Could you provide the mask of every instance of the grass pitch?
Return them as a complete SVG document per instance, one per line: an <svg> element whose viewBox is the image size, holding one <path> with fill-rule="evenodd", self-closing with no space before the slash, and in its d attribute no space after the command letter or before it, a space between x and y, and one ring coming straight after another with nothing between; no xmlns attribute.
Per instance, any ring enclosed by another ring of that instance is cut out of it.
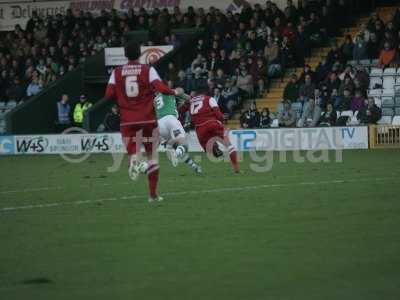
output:
<svg viewBox="0 0 400 300"><path fill-rule="evenodd" d="M57 156L0 157L0 299L78 300L83 299L191 299L272 299L317 300L342 299L400 299L400 151L344 151L342 163L295 163L289 158L287 163L275 163L270 173L251 172L249 157L242 163L243 175L233 175L229 164L202 162L204 174L198 177L183 165L173 169L166 160L162 160L160 189L167 201L156 205L148 205L146 183L143 177L137 184L129 181L125 164L117 173L107 173L106 168L111 165L111 156L97 155L78 165L68 164Z"/></svg>

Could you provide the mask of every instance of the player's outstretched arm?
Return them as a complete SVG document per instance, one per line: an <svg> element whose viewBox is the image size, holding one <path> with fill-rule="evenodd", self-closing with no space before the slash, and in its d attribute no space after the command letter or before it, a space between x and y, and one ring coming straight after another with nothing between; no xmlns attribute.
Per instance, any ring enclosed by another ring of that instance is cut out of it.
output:
<svg viewBox="0 0 400 300"><path fill-rule="evenodd" d="M213 98L211 97L209 101L209 104L212 109L217 120L221 121L222 123L224 120L224 116L219 107L217 101Z"/></svg>
<svg viewBox="0 0 400 300"><path fill-rule="evenodd" d="M114 100L116 97L116 93L115 89L116 89L115 71L113 70L106 88L105 97L108 100Z"/></svg>
<svg viewBox="0 0 400 300"><path fill-rule="evenodd" d="M161 79L154 67L150 67L149 74L149 81L152 86L157 92L167 95L178 95L178 92L168 87Z"/></svg>

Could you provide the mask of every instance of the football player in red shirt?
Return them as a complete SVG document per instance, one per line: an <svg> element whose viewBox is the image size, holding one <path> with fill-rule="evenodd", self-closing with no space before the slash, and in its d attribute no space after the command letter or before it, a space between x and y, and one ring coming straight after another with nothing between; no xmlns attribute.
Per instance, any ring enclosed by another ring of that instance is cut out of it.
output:
<svg viewBox="0 0 400 300"><path fill-rule="evenodd" d="M195 126L197 136L202 147L206 152L211 150L215 157L221 157L223 154L218 145L217 140L224 144L224 146L228 149L231 162L235 173L239 173L239 165L237 157L237 153L234 147L230 142L228 136L225 136L225 129L223 123L224 117L219 108L217 101L212 97L205 95L203 91L207 90L207 87L199 87L194 93L193 97L186 95L184 96L189 100L178 110L181 112L190 111L191 118L192 122Z"/></svg>
<svg viewBox="0 0 400 300"><path fill-rule="evenodd" d="M169 95L176 95L180 94L179 90L173 90L163 83L155 69L151 66L139 63L138 60L141 54L139 45L132 41L127 43L125 50L125 55L128 59L128 63L124 65L116 67L110 77L107 87L105 97L108 99L115 99L119 105L121 117L120 129L123 140L127 149L130 164L129 167L129 175L134 181L141 172L146 172L148 177L149 195L149 202L164 200L158 195L157 190L159 174L159 167L156 153L159 142L159 134L154 109L153 102L155 95L155 91ZM139 158L140 150L143 143L148 161L148 168Z"/></svg>

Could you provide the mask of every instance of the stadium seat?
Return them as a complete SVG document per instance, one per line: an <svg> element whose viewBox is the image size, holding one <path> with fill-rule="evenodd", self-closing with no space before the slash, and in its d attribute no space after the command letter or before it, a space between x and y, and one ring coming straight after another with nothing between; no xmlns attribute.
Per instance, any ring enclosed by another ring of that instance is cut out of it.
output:
<svg viewBox="0 0 400 300"><path fill-rule="evenodd" d="M300 102L296 102L292 103L292 109L298 112L301 112L302 110L302 103Z"/></svg>
<svg viewBox="0 0 400 300"><path fill-rule="evenodd" d="M396 94L400 95L400 81L398 81L394 87L395 94Z"/></svg>
<svg viewBox="0 0 400 300"><path fill-rule="evenodd" d="M387 76L383 78L383 89L394 89L395 83L395 77L393 76Z"/></svg>
<svg viewBox="0 0 400 300"><path fill-rule="evenodd" d="M391 124L392 120L392 116L382 116L382 117L377 123L377 124L382 125L387 125Z"/></svg>
<svg viewBox="0 0 400 300"><path fill-rule="evenodd" d="M382 111L382 116L388 116L392 117L394 115L394 111L393 108L383 108Z"/></svg>
<svg viewBox="0 0 400 300"><path fill-rule="evenodd" d="M386 97L382 97L382 106L383 108L387 108L387 107L391 108L395 106L394 98L392 97L388 97L384 96Z"/></svg>
<svg viewBox="0 0 400 300"><path fill-rule="evenodd" d="M378 77L374 77L370 79L370 83L369 88L371 90L375 89L376 85L378 89L382 87L383 86L383 82L382 78Z"/></svg>
<svg viewBox="0 0 400 300"><path fill-rule="evenodd" d="M276 113L277 112L278 113L283 112L283 103L279 103L277 107Z"/></svg>
<svg viewBox="0 0 400 300"><path fill-rule="evenodd" d="M5 109L6 105L6 103L5 102L1 102L0 100L0 109Z"/></svg>
<svg viewBox="0 0 400 300"><path fill-rule="evenodd" d="M400 115L400 107L396 107L395 110L395 115Z"/></svg>
<svg viewBox="0 0 400 300"><path fill-rule="evenodd" d="M14 109L12 108L16 107L17 104L16 101L8 101L6 105L6 109Z"/></svg>
<svg viewBox="0 0 400 300"><path fill-rule="evenodd" d="M382 105L382 101L381 97L374 97L375 103L378 107L381 107Z"/></svg>
<svg viewBox="0 0 400 300"><path fill-rule="evenodd" d="M383 74L383 69L379 68L372 68L370 72L370 77L381 77Z"/></svg>
<svg viewBox="0 0 400 300"><path fill-rule="evenodd" d="M273 119L271 124L271 128L278 128L279 127L279 123L278 119Z"/></svg>
<svg viewBox="0 0 400 300"><path fill-rule="evenodd" d="M363 59L365 60L360 60L359 62L362 66L367 67L371 66L371 60L367 59Z"/></svg>
<svg viewBox="0 0 400 300"><path fill-rule="evenodd" d="M391 89L383 89L382 92L382 97L394 97L395 93L395 92L393 88Z"/></svg>
<svg viewBox="0 0 400 300"><path fill-rule="evenodd" d="M395 76L397 72L396 73L396 68L386 68L383 73L383 76Z"/></svg>
<svg viewBox="0 0 400 300"><path fill-rule="evenodd" d="M340 115L341 117L346 116L350 118L354 117L353 116L353 111L349 110L347 111L342 111Z"/></svg>
<svg viewBox="0 0 400 300"><path fill-rule="evenodd" d="M358 65L358 61L356 60L351 60L347 62L347 65L351 65L352 67L356 67Z"/></svg>
<svg viewBox="0 0 400 300"><path fill-rule="evenodd" d="M374 59L372 60L371 61L371 66L375 67L378 66L379 62L379 59Z"/></svg>
<svg viewBox="0 0 400 300"><path fill-rule="evenodd" d="M392 121L392 125L400 125L400 115L397 115L396 117L395 115Z"/></svg>
<svg viewBox="0 0 400 300"><path fill-rule="evenodd" d="M400 96L396 96L394 100L395 100L395 105L396 107L400 107Z"/></svg>
<svg viewBox="0 0 400 300"><path fill-rule="evenodd" d="M376 97L378 96L379 98L382 94L382 89L373 89L368 91L368 96Z"/></svg>

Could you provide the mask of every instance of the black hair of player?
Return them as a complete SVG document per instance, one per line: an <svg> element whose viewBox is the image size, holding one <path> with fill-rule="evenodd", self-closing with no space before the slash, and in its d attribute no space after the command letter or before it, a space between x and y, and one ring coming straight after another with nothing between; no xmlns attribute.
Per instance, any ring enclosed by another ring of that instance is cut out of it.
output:
<svg viewBox="0 0 400 300"><path fill-rule="evenodd" d="M125 56L130 60L135 60L139 59L140 55L141 55L140 48L139 44L134 41L128 41L126 45L125 46Z"/></svg>
<svg viewBox="0 0 400 300"><path fill-rule="evenodd" d="M207 84L199 83L201 84L196 85L194 89L193 88L193 92L197 95L207 95L209 89Z"/></svg>

